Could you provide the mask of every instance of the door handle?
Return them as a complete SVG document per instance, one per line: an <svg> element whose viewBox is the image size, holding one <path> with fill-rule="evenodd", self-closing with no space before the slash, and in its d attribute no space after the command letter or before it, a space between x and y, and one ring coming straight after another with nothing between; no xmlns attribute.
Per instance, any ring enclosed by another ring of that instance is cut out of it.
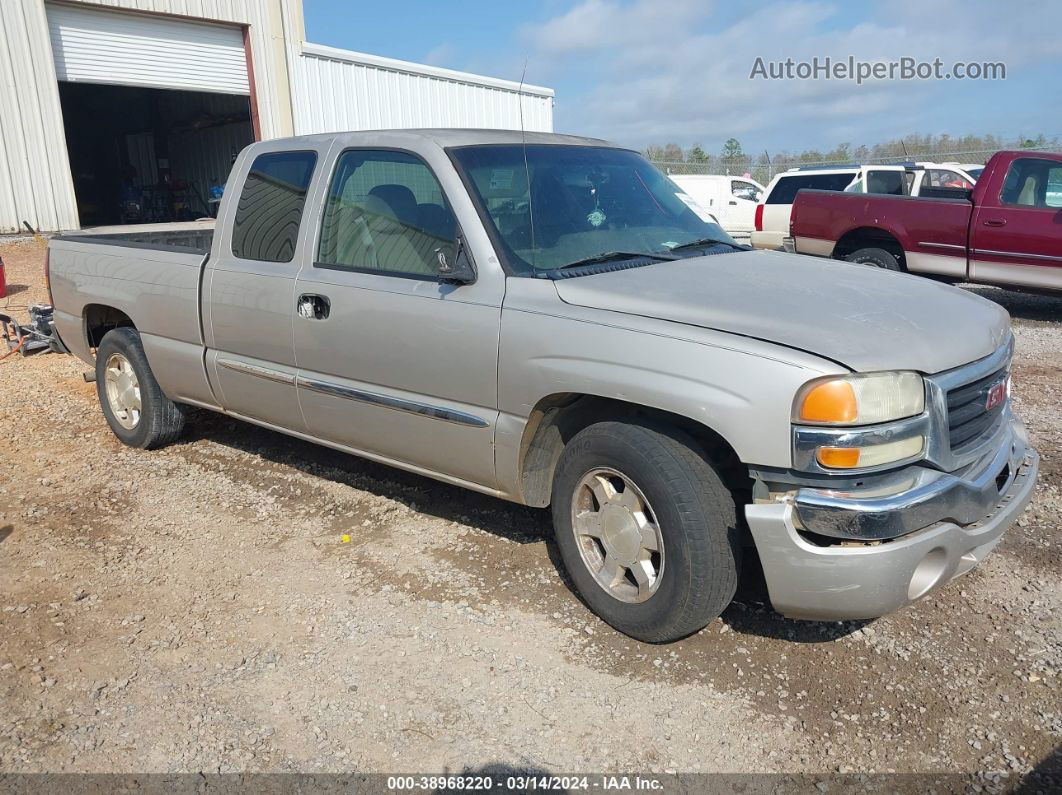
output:
<svg viewBox="0 0 1062 795"><path fill-rule="evenodd" d="M729 203L730 206L735 206L737 205L737 201L733 200L730 200Z"/></svg>
<svg viewBox="0 0 1062 795"><path fill-rule="evenodd" d="M986 219L982 224L986 226L997 227L1001 227L1006 226L1007 222L1006 219Z"/></svg>
<svg viewBox="0 0 1062 795"><path fill-rule="evenodd" d="M330 311L330 300L325 296L313 294L304 294L299 296L297 303L297 311L300 317L312 320L323 320L328 318Z"/></svg>

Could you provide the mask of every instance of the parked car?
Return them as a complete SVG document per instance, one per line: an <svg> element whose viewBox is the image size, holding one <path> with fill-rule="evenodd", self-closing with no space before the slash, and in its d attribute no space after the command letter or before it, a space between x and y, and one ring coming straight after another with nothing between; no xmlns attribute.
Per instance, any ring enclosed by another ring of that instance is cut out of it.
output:
<svg viewBox="0 0 1062 795"><path fill-rule="evenodd" d="M809 191L799 193L792 210L791 238L786 247L796 251L914 273L931 274L954 280L1054 290L1062 289L1062 154L1013 151L997 153L990 159L975 186L960 199L866 196Z"/></svg>
<svg viewBox="0 0 1062 795"><path fill-rule="evenodd" d="M748 241L753 231L757 204L765 192L764 186L754 180L745 177L712 175L672 175L670 179L709 213L713 214L726 232L739 241Z"/></svg>
<svg viewBox="0 0 1062 795"><path fill-rule="evenodd" d="M782 249L784 239L788 234L791 208L798 191L805 189L843 191L859 177L859 166L854 165L836 168L816 168L810 167L794 168L778 174L769 182L754 213L754 229L751 235L751 243L754 248Z"/></svg>
<svg viewBox="0 0 1062 795"><path fill-rule="evenodd" d="M956 166L925 162L882 165L835 167L798 167L777 175L769 184L764 199L756 210L754 218L755 230L751 237L752 246L759 248L781 249L788 232L793 202L798 192L805 189L896 195L959 197L976 183L976 178Z"/></svg>
<svg viewBox="0 0 1062 795"><path fill-rule="evenodd" d="M592 139L537 133L441 130L340 133L254 143L235 162L214 231L57 237L49 243L49 275L58 332L66 348L93 367L102 411L115 436L131 447L154 448L177 440L192 405L507 500L551 510L558 548L575 587L594 611L619 630L647 642L671 641L700 629L732 601L744 559L759 558L774 608L792 617L836 620L877 616L918 599L982 561L1032 495L1039 460L1008 400L1013 338L1000 306L950 287L881 270L742 247L677 197L672 183L639 154Z"/></svg>

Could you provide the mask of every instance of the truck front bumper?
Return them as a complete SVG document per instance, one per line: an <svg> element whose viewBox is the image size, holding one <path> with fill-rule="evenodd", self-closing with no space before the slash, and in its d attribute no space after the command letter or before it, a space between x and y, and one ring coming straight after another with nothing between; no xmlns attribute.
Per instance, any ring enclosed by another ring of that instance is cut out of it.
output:
<svg viewBox="0 0 1062 795"><path fill-rule="evenodd" d="M989 554L1031 499L1038 469L1038 453L1019 442L1007 446L1006 475L1002 485L995 480L999 475L969 481L947 475L927 483L917 479L908 491L889 495L883 503L881 496L867 495L861 512L859 493L839 494L830 510L836 520L848 511L834 511L843 505L876 521L905 526L918 517L925 517L930 506L953 506L952 515L976 506L980 518L965 524L949 519L935 522L900 537L885 541L843 541L822 547L800 532L800 510L821 510L824 494L788 496L772 503L747 505L746 514L763 568L772 604L779 613L794 618L817 620L846 620L878 617L921 598L939 586L971 570ZM991 504L983 502L991 489Z"/></svg>

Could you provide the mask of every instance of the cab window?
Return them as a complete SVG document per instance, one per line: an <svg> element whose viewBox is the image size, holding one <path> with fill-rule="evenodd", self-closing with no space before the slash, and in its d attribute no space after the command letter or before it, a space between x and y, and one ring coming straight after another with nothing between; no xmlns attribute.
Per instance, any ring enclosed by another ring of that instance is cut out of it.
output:
<svg viewBox="0 0 1062 795"><path fill-rule="evenodd" d="M426 163L411 153L379 150L349 150L340 154L326 199L316 265L326 267L426 278L437 278L439 253L456 245L456 221L439 183Z"/></svg>
<svg viewBox="0 0 1062 795"><path fill-rule="evenodd" d="M1015 159L1010 166L1006 175L1000 197L1002 204L1024 207L1054 209L1062 207L1062 162L1031 157Z"/></svg>
<svg viewBox="0 0 1062 795"><path fill-rule="evenodd" d="M307 151L292 151L261 154L253 161L239 198L232 233L232 254L240 259L284 263L293 260L307 192L317 158L316 152Z"/></svg>

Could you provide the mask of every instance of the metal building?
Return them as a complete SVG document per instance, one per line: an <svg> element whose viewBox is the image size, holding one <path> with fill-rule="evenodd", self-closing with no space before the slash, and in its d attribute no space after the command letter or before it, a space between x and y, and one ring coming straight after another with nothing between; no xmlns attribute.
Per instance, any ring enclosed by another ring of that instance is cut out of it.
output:
<svg viewBox="0 0 1062 795"><path fill-rule="evenodd" d="M453 126L552 131L552 90L306 43L300 0L0 0L0 234L31 227L48 232L99 224L186 219L211 214L237 151L253 140L305 133L392 127Z"/></svg>

